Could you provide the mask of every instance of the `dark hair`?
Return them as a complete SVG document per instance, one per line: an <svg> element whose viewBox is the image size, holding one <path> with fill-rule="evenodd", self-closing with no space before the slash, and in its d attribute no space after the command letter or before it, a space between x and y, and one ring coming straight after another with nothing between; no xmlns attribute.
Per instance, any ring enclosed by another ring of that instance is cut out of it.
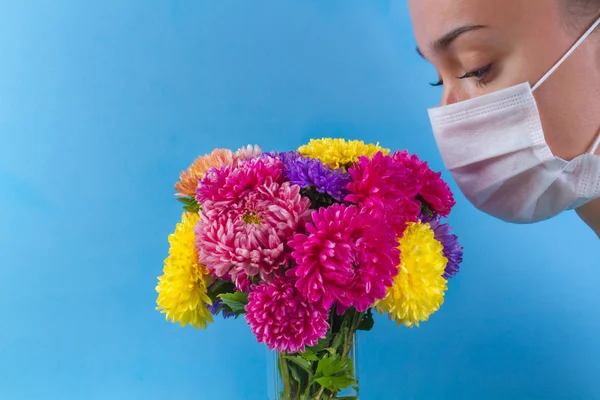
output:
<svg viewBox="0 0 600 400"><path fill-rule="evenodd" d="M563 3L565 3L566 9L569 14L575 17L588 18L597 18L600 13L600 0L563 0Z"/></svg>
<svg viewBox="0 0 600 400"><path fill-rule="evenodd" d="M567 20L570 26L580 28L590 23L590 21L597 19L600 15L600 0L561 0L565 8L567 16Z"/></svg>

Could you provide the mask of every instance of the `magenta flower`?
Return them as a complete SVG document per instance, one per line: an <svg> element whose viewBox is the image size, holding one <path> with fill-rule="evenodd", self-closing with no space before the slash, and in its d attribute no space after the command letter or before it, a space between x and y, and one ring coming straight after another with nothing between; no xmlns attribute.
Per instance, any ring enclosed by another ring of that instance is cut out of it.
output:
<svg viewBox="0 0 600 400"><path fill-rule="evenodd" d="M287 265L291 257L287 241L295 234L303 229L310 216L309 212L310 200L300 195L300 187L286 182L280 184L272 181L271 177L267 177L263 183L254 187L248 186L243 195L225 209L218 207L210 200L203 205L202 217L196 228L196 246L198 250L200 262L206 266L220 278L228 274L238 287L246 287L248 277L240 276L242 273L249 277L259 274L263 279L268 280L279 272L280 268Z"/></svg>
<svg viewBox="0 0 600 400"><path fill-rule="evenodd" d="M292 254L297 265L293 267L287 272L288 276L297 278L296 287L312 302L322 302L328 310L334 302L338 302L338 313L351 306L362 312L372 306L375 300L385 298L386 288L392 285L394 276L398 273L399 257L398 243L394 230L379 216L364 209L359 211L358 207L335 204L326 208L321 208L312 214L313 222L306 225L308 234L296 234L289 244L294 249Z"/></svg>
<svg viewBox="0 0 600 400"><path fill-rule="evenodd" d="M236 203L255 188L265 183L270 182L283 183L283 165L280 159L271 157L265 157L261 158L256 158L240 161L237 167L232 165L219 168L213 168L208 171L200 182L197 189L196 200L202 205L203 209L207 208L219 212L227 208Z"/></svg>
<svg viewBox="0 0 600 400"><path fill-rule="evenodd" d="M264 342L270 350L276 350L280 352L294 353L304 351L306 346L316 345L319 339L325 337L329 327L328 320L328 311L321 302L311 302L294 287L293 281L289 281L279 278L270 283L263 282L259 285L255 286L253 291L249 294L249 301L246 307L245 319L259 342Z"/></svg>
<svg viewBox="0 0 600 400"><path fill-rule="evenodd" d="M451 210L455 206L455 201L452 193L447 183L441 177L441 173L432 171L427 163L421 160L415 155L411 155L406 151L394 153L392 157L395 161L401 163L412 172L412 175L416 177L420 183L418 191L418 195L437 213L445 217L449 215Z"/></svg>
<svg viewBox="0 0 600 400"><path fill-rule="evenodd" d="M420 188L419 177L414 175L411 170L407 168L401 163L396 161L391 157L378 153L371 159L363 156L349 171L353 181L346 188L352 193L345 197L346 201L357 204L369 210L378 214L392 226L398 236L402 236L408 222L417 222L420 211L420 203L416 198Z"/></svg>

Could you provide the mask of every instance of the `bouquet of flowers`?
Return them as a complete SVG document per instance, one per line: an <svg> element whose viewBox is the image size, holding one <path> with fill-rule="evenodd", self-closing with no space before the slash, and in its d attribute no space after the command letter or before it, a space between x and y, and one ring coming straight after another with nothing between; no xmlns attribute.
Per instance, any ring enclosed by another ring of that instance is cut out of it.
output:
<svg viewBox="0 0 600 400"><path fill-rule="evenodd" d="M345 388L359 388L352 356L355 332L373 328L373 309L406 327L418 326L442 306L448 279L457 273L462 259L462 248L442 218L448 216L455 203L452 193L439 172L432 171L425 162L405 151L392 152L376 144L326 138L312 141L295 151L263 153L258 146L248 146L235 151L219 149L197 159L181 176L175 187L184 209L181 221L169 237L170 249L157 288L157 309L166 314L167 320L204 329L218 313L226 318L243 316L256 338L277 353L277 364L282 385L280 397L287 400L332 399L337 398L358 399L354 396L339 397Z"/></svg>

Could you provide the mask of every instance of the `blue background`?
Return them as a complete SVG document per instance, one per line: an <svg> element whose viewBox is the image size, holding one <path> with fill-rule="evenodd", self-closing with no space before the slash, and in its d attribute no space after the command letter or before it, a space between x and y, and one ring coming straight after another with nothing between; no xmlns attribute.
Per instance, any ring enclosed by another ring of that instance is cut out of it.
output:
<svg viewBox="0 0 600 400"><path fill-rule="evenodd" d="M235 148L255 141L265 149L291 150L312 137L337 136L376 141L394 149L409 149L442 170L425 109L436 104L441 92L428 86L437 74L417 56L405 1L192 1L2 1L0 8L0 233L1 253L0 304L4 305L0 333L0 398L13 400L176 399L262 400L266 398L266 353L241 320L218 321L205 331L171 325L155 309L156 285L168 247L167 237L180 217L180 206L171 195L179 173L197 156L217 147ZM600 399L600 340L598 240L571 211L551 221L530 226L508 225L479 213L457 192L458 203L451 220L466 249L461 275L451 281L444 307L419 329L397 328L387 319L378 317L375 330L360 337L360 372L363 399Z"/></svg>

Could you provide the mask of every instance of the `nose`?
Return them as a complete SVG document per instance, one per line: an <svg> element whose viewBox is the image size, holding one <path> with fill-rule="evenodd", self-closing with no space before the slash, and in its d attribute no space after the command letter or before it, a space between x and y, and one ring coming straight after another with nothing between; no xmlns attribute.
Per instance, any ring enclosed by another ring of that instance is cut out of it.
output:
<svg viewBox="0 0 600 400"><path fill-rule="evenodd" d="M464 98L464 94L460 92L460 88L454 85L453 86L447 85L449 86L445 86L442 94L440 106L444 106L456 103L460 101Z"/></svg>

